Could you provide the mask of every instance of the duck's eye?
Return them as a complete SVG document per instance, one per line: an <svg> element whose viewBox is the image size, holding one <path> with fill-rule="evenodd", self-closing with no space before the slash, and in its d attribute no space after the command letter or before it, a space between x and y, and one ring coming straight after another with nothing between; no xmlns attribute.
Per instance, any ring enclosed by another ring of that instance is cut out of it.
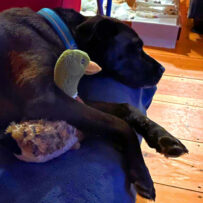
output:
<svg viewBox="0 0 203 203"><path fill-rule="evenodd" d="M81 64L84 65L85 63L85 59L83 57L81 60Z"/></svg>

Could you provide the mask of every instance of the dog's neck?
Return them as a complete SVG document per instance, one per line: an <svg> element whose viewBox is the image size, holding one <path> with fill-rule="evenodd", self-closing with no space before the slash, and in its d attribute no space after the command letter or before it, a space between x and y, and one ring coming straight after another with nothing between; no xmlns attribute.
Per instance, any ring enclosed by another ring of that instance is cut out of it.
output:
<svg viewBox="0 0 203 203"><path fill-rule="evenodd" d="M99 64L100 66L104 67L103 60L101 60L101 54L99 54L103 51L101 46L97 46L97 48L95 48L93 54L87 49L88 47L86 46L85 48L83 45L87 40L86 38L82 36L82 33L78 32L77 31L77 27L92 17L86 17L77 12L72 9L54 8L56 9L52 9L56 12L56 14L60 16L60 17L68 27L70 30L74 39L76 42L78 49L79 49L88 53L92 60ZM90 32L89 34L91 34Z"/></svg>
<svg viewBox="0 0 203 203"><path fill-rule="evenodd" d="M57 8L53 9L56 13L63 21L67 26L71 32L74 39L75 40L78 47L78 49L80 49L84 51L81 46L83 40L87 40L86 39L82 39L81 36L76 33L76 30L78 26L90 18L88 17L86 17L75 11L76 10L70 9Z"/></svg>
<svg viewBox="0 0 203 203"><path fill-rule="evenodd" d="M87 20L88 18L75 11L72 9L54 8L56 9L53 9L61 18L64 22L69 28L73 33L74 35L74 31L77 26ZM66 11L69 10L68 12Z"/></svg>

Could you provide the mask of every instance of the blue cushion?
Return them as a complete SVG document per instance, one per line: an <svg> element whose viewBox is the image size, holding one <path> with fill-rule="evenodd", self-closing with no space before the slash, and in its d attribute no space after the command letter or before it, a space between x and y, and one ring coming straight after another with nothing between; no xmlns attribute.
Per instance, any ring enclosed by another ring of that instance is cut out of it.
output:
<svg viewBox="0 0 203 203"><path fill-rule="evenodd" d="M94 138L84 141L80 150L76 151L70 151L59 157L47 163L41 164L33 164L21 162L12 156L9 152L0 147L0 202L10 203L54 203L84 203L82 202L98 203L102 202L107 203L134 203L134 197L130 190L130 186L127 180L125 172L125 166L123 163L123 158L121 154L113 148L112 144L102 139ZM144 114L150 104L152 97L156 91L156 87L147 89L136 89L130 88L110 78L106 78L99 76L85 77L80 83L79 92L82 98L93 100L121 103L126 102L131 104L139 108Z"/></svg>

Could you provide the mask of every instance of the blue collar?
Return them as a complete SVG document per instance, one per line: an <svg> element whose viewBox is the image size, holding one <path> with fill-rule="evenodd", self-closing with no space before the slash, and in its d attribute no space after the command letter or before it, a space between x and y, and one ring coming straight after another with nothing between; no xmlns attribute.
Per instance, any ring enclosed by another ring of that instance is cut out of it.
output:
<svg viewBox="0 0 203 203"><path fill-rule="evenodd" d="M64 44L67 50L68 49L77 49L77 45L69 29L60 17L51 9L47 8L40 9L37 13L45 18L52 26L57 33Z"/></svg>

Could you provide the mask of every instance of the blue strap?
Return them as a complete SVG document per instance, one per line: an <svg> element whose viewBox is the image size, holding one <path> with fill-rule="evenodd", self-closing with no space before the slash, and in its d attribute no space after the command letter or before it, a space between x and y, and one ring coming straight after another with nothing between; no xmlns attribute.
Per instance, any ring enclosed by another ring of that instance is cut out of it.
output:
<svg viewBox="0 0 203 203"><path fill-rule="evenodd" d="M112 0L108 0L107 5L106 16L111 16Z"/></svg>
<svg viewBox="0 0 203 203"><path fill-rule="evenodd" d="M49 21L49 22L53 27L59 36L60 38L63 42L67 50L68 49L77 49L77 45L69 29L60 17L51 9L47 8L40 9L37 13L42 16L47 20Z"/></svg>
<svg viewBox="0 0 203 203"><path fill-rule="evenodd" d="M103 0L97 0L98 11L100 15L104 15L103 8ZM107 3L106 16L110 16L111 14L112 0L107 0Z"/></svg>

